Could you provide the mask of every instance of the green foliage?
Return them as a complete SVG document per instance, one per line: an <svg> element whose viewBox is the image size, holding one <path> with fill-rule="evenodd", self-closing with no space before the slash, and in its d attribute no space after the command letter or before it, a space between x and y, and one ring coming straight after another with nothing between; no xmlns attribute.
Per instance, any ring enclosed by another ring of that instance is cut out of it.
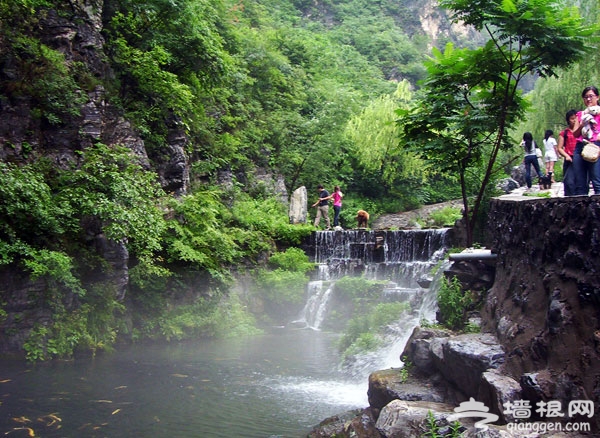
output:
<svg viewBox="0 0 600 438"><path fill-rule="evenodd" d="M456 276L451 279L444 278L438 293L438 305L443 325L453 330L459 330L465 327L466 320L466 312L471 304L471 299L468 293L463 293L461 284Z"/></svg>
<svg viewBox="0 0 600 438"><path fill-rule="evenodd" d="M45 340L48 333L48 328L40 325L35 325L32 329L23 345L27 360L34 362L44 360L48 358L45 349Z"/></svg>
<svg viewBox="0 0 600 438"><path fill-rule="evenodd" d="M452 422L449 426L449 432L442 432L441 428L432 411L429 410L426 417L425 423L425 433L421 435L424 438L440 438L444 437L451 438L458 438L462 436L465 429L460 422L456 421Z"/></svg>
<svg viewBox="0 0 600 438"><path fill-rule="evenodd" d="M105 27L109 56L118 74L119 93L130 117L147 139L147 148L156 151L167 135L169 121L173 119L173 113L181 124L195 130L201 130L200 124L204 119L203 99L199 99L212 84L219 82L232 62L231 57L225 50L222 35L228 21L213 3L188 0L169 2L151 0L142 2L132 1L109 2L106 6L106 15L109 19Z"/></svg>
<svg viewBox="0 0 600 438"><path fill-rule="evenodd" d="M373 199L351 192L347 192L342 189L344 196L342 209L340 215L340 222L342 227L350 229L356 228L357 224L356 216L358 210L365 210L369 212L370 216L369 224L380 214L387 211L382 210L385 206ZM333 211L330 207L330 217L332 219ZM397 212L398 209L392 208L392 211ZM393 206L399 206L395 202ZM402 202L401 205L405 205Z"/></svg>
<svg viewBox="0 0 600 438"><path fill-rule="evenodd" d="M268 262L278 268L293 272L298 272L307 273L315 268L315 264L310 262L309 261L307 256L304 251L298 248L289 248L284 252L276 253L271 256Z"/></svg>
<svg viewBox="0 0 600 438"><path fill-rule="evenodd" d="M400 377L401 383L405 383L408 381L410 373L413 368L413 364L410 362L406 356L404 356L401 358L403 362L403 366L400 371Z"/></svg>
<svg viewBox="0 0 600 438"><path fill-rule="evenodd" d="M58 238L73 224L73 220L69 217L74 213L68 204L55 201L51 188L46 182L43 176L32 167L26 166L21 168L7 163L0 162L0 215L3 219L0 223L0 236L2 244L2 249L0 253L0 264L7 264L16 261L19 254L26 252L25 247L43 245Z"/></svg>
<svg viewBox="0 0 600 438"><path fill-rule="evenodd" d="M426 432L421 436L431 438L441 438L442 436L440 433L438 424L432 411L428 410L426 418Z"/></svg>
<svg viewBox="0 0 600 438"><path fill-rule="evenodd" d="M385 282L375 281L366 279L363 277L356 277L346 276L336 281L334 287L335 292L341 296L349 298L353 300L373 300L378 298Z"/></svg>
<svg viewBox="0 0 600 438"><path fill-rule="evenodd" d="M442 325L435 322L429 321L425 319L421 319L419 323L420 327L425 328L442 329L443 327Z"/></svg>
<svg viewBox="0 0 600 438"><path fill-rule="evenodd" d="M47 360L53 358L72 358L74 353L78 350L89 350L95 353L97 349L110 350L116 339L120 324L118 316L125 310L123 304L116 301L114 289L98 283L87 296L87 303L75 309L69 311L57 302L54 302L54 312L53 319L47 324L37 324L31 329L23 346L27 360L33 362Z"/></svg>
<svg viewBox="0 0 600 438"><path fill-rule="evenodd" d="M170 309L159 317L157 321L147 320L146 329L155 326L154 336L159 335L167 340L174 340L191 339L201 337L234 337L254 335L261 332L256 328L254 317L249 314L236 295L231 295L228 299L217 303L202 299L198 299L194 304L182 305Z"/></svg>
<svg viewBox="0 0 600 438"><path fill-rule="evenodd" d="M252 199L241 193L234 194L229 207L223 203L224 193L219 189L206 187L178 200L173 199L168 202L168 207L172 212L173 219L167 222L168 231L165 238L168 263L179 265L183 263L198 271L207 271L217 283L227 284L230 280L229 268L243 258L249 261L272 250L276 241L284 246L298 244L312 231L309 226L291 226L284 206L273 197L262 199ZM306 256L297 249L275 256L274 262L286 264L286 270L294 263L299 263L296 270L309 270L313 265L306 267L300 263L307 263Z"/></svg>
<svg viewBox="0 0 600 438"><path fill-rule="evenodd" d="M518 148L523 132L527 131L532 132L535 139L542 139L546 129L552 129L556 137L560 131L566 127L565 114L569 109L578 109L582 106L581 97L581 92L586 85L596 85L600 83L600 76L596 67L598 62L599 55L597 50L593 50L578 62L564 69L559 70L556 77L541 78L536 81L534 90L528 95L531 105L530 110L517 126L511 131L511 135L515 140L515 149ZM591 0L584 0L578 3L583 18L589 23L597 23L600 12L598 2ZM554 171L562 171L561 166L557 163ZM554 176L559 180L563 179L558 173ZM597 47L596 42L590 40L590 44ZM522 156L519 148L518 155Z"/></svg>
<svg viewBox="0 0 600 438"><path fill-rule="evenodd" d="M26 345L31 359L70 355L78 347L107 348L121 328L116 317L123 310L112 293L101 293L88 277L111 269L92 247L85 229L126 245L129 252L131 297L151 316L143 333L172 338L221 333L220 321L240 312L240 305L222 300L220 292L231 279L231 266L256 263L277 248L290 248L271 257L275 271L256 274L268 298L280 303L301 303L310 265L296 248L312 230L310 226L291 226L282 202L253 185L252 175L257 166L283 175L289 191L301 185L339 184L346 195L341 220L346 228L354 227L357 209L369 210L372 222L378 215L465 195L465 200L480 193L489 173L500 172L510 160L510 141L489 139L496 128L501 135L512 127L526 106L517 83L531 72L550 77L557 66L569 66L593 40L573 8L556 8L548 2L490 2L444 1L456 17L486 30L495 43L474 49L437 51L429 65L424 94L414 87L425 72L420 62L427 54L428 41L418 34L413 7L389 0L329 2L277 1L236 4L191 0L104 1L103 34L112 79L95 76L82 64L41 42L38 36L47 7L55 8L60 17L70 18L81 5L40 0L0 0L0 52L5 68L2 95L8 106L27 99L42 127L55 127L77 116L88 91L100 83L107 91L107 103L118 105L143 136L151 162L164 163L166 141L174 130L186 134L185 154L192 164L192 192L179 199L166 199L153 173L146 171L127 149L98 145L83 149L70 170L41 161L20 167L0 162L0 266L18 266L46 285L46 293L32 298L53 311L53 324L35 326ZM561 122L565 110L579 104L579 84L596 81L596 55L565 73L565 81L535 91L530 100L537 110L545 101L559 116L539 118L544 125ZM351 281L335 286L352 298L350 306L366 313L381 286ZM208 288L204 300L186 301L178 312L169 306L187 293L192 277ZM38 152L37 143L9 138L4 144L32 162ZM381 324L374 315L370 321L357 322L356 348L371 348L379 338L357 328ZM223 168L240 177L237 188L226 192L210 186ZM394 124L394 107L403 107L417 124L412 132ZM485 160L507 150L501 166L489 166ZM595 23L595 6L586 0L586 18ZM574 97L559 102L562 91ZM411 134L394 143L397 134ZM384 308L379 318L389 318Z"/></svg>
<svg viewBox="0 0 600 438"><path fill-rule="evenodd" d="M451 207L448 206L438 210L431 212L430 217L434 225L439 227L444 226L452 226L456 221L462 217L461 212L459 208Z"/></svg>
<svg viewBox="0 0 600 438"><path fill-rule="evenodd" d="M465 429L461 424L459 421L455 420L450 425L450 437L453 438L458 438L462 436Z"/></svg>
<svg viewBox="0 0 600 438"><path fill-rule="evenodd" d="M355 277L345 276L334 282L332 293L333 301L332 310L328 315L325 325L329 328L339 331L348 330L348 321L358 315L364 315L370 312L371 310L381 299L382 292L387 282L381 281L369 280L363 277ZM354 335L358 336L359 332Z"/></svg>
<svg viewBox="0 0 600 438"><path fill-rule="evenodd" d="M353 152L364 171L381 175L387 191L396 189L400 196L409 194L414 188L423 184L428 176L428 168L416 153L404 150L398 142L398 126L394 123L395 117L394 111L399 105L403 105L411 99L408 81L403 81L398 86L395 95L385 95L374 101L358 115L350 119L346 129L347 135L351 138L355 148Z"/></svg>
<svg viewBox="0 0 600 438"><path fill-rule="evenodd" d="M309 279L304 272L296 271L289 271L279 268L271 271L263 270L259 271L256 278L256 287L259 295L276 304L299 304L303 302L306 286L308 283Z"/></svg>
<svg viewBox="0 0 600 438"><path fill-rule="evenodd" d="M312 232L314 232L314 226L307 224L289 224L289 219L286 215L287 223L280 222L275 226L273 238L282 245L287 246L299 245L309 237Z"/></svg>
<svg viewBox="0 0 600 438"><path fill-rule="evenodd" d="M153 173L144 170L130 150L120 147L110 147L98 144L81 152L82 163L79 169L61 172L58 182L61 187L60 200L70 205L73 210L77 212L81 221L98 221L107 238L117 241L127 241L128 248L143 262L153 265L153 255L162 248L161 238L166 228L162 213L158 204L163 194Z"/></svg>
<svg viewBox="0 0 600 438"><path fill-rule="evenodd" d="M256 274L256 291L258 295L277 305L288 304L300 304L304 299L306 286L309 282L309 278L306 274L315 268L314 263L309 262L308 256L299 248L289 248L284 252L274 253L269 260L269 264L275 267L273 270L259 269Z"/></svg>
<svg viewBox="0 0 600 438"><path fill-rule="evenodd" d="M230 281L228 267L242 256L242 252L231 231L225 229L224 224L230 215L220 200L220 193L215 190L206 189L184 197L179 200L173 199L168 202L169 209L173 212L173 219L168 221L165 242L168 263L178 264L185 263L191 269L208 272L212 278L220 283L226 283Z"/></svg>
<svg viewBox="0 0 600 438"><path fill-rule="evenodd" d="M40 306L50 308L53 313L52 323L33 329L26 344L27 357L32 360L71 356L76 348L106 349L115 341L118 325L114 319L114 313L123 309L115 300L116 292L107 286L99 287L107 293L95 292L96 286L82 281L91 268L106 272L111 268L99 262L98 256L81 238L84 224L114 240L126 242L131 257L147 276L167 273L156 262L154 255L161 250L165 223L158 205L161 193L153 174L142 169L128 150L97 145L82 152L80 166L72 169L60 170L47 165L44 161L20 167L1 162L0 211L4 220L0 223L0 259L3 265L16 264L30 274L33 280L44 280L46 292L32 297Z"/></svg>
<svg viewBox="0 0 600 438"><path fill-rule="evenodd" d="M255 251L262 250L269 250L273 239L285 246L299 245L314 229L308 226L290 224L286 208L275 196L261 197L253 200L246 195L240 193L235 195L236 198L231 208L232 218L232 225L247 232L246 245ZM255 239L253 244L250 238Z"/></svg>
<svg viewBox="0 0 600 438"><path fill-rule="evenodd" d="M47 277L49 287L59 287L59 285L68 289L81 296L85 294L85 290L82 287L79 279L74 275L72 271L74 267L72 259L63 253L55 251L43 250L33 251L28 252L29 258L23 259L23 265L30 273L32 279L35 280L41 277Z"/></svg>
<svg viewBox="0 0 600 438"><path fill-rule="evenodd" d="M58 201L42 175L36 172L34 168L27 166L21 168L5 163L0 163L0 215L3 219L0 223L0 265L7 265L15 263L30 273L33 279L46 278L49 284L66 288L80 295L85 293L78 278L74 274L74 265L71 257L59 249L57 243L76 223L72 220L76 210L66 202ZM56 249L52 249L52 245L56 245Z"/></svg>
<svg viewBox="0 0 600 438"><path fill-rule="evenodd" d="M545 198L549 198L552 196L550 192L546 191L542 191L538 192L527 192L523 193L523 196L538 197Z"/></svg>
<svg viewBox="0 0 600 438"><path fill-rule="evenodd" d="M481 329L480 325L476 324L472 322L468 321L465 325L462 331L462 332L467 333L481 333Z"/></svg>
<svg viewBox="0 0 600 438"><path fill-rule="evenodd" d="M406 383L408 380L409 376L409 372L408 368L404 367L400 370L400 382L402 383Z"/></svg>
<svg viewBox="0 0 600 438"><path fill-rule="evenodd" d="M399 319L403 313L408 311L410 307L408 303L403 303L395 302L393 303L380 303L373 306L364 307L353 316L348 322L343 335L339 341L338 347L344 356L350 356L355 354L373 350L382 345L383 339L382 337L385 327Z"/></svg>
<svg viewBox="0 0 600 438"><path fill-rule="evenodd" d="M43 44L36 38L28 36L14 35L11 44L11 55L13 59L12 65L17 67L16 75L22 78L20 82L15 82L3 89L11 99L26 96L31 97L35 115L42 117L51 124L57 125L65 121L69 117L78 116L80 106L88 100L86 94L82 93L76 82L74 74L62 53Z"/></svg>

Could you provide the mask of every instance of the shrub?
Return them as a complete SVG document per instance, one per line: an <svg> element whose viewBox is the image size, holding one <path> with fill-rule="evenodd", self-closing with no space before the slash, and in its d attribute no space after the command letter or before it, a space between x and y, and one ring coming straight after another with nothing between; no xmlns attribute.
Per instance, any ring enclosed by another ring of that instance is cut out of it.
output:
<svg viewBox="0 0 600 438"><path fill-rule="evenodd" d="M289 271L305 273L315 268L315 264L310 262L304 251L298 248L290 248L283 252L276 253L270 257L269 262L271 264L278 268Z"/></svg>
<svg viewBox="0 0 600 438"><path fill-rule="evenodd" d="M68 117L79 115L80 106L87 101L87 95L82 93L73 76L63 54L43 44L36 38L21 36L15 37L12 43L12 55L14 59L14 65L18 66L20 76L27 79L14 83L10 91L12 95L31 95L34 106L34 114L45 119L51 124L60 124Z"/></svg>
<svg viewBox="0 0 600 438"><path fill-rule="evenodd" d="M252 231L255 237L261 235L270 240L275 240L280 244L284 246L291 246L298 245L314 231L314 227L307 225L294 225L289 223L289 217L285 207L278 199L272 196L271 197L254 199L249 198L247 194L241 193L233 193L235 198L231 209L232 215L232 225L244 230Z"/></svg>
<svg viewBox="0 0 600 438"><path fill-rule="evenodd" d="M449 226L453 225L457 220L462 218L462 214L459 208L447 206L441 209L431 212L430 218L434 226L438 226L440 227L445 226Z"/></svg>
<svg viewBox="0 0 600 438"><path fill-rule="evenodd" d="M276 304L299 304L303 301L306 287L309 279L304 272L294 271L289 271L279 268L271 271L260 270L257 277L256 286L261 296Z"/></svg>
<svg viewBox="0 0 600 438"><path fill-rule="evenodd" d="M335 282L335 287L336 294L353 299L375 299L379 297L386 282L369 280L362 277L354 277L346 276Z"/></svg>
<svg viewBox="0 0 600 438"><path fill-rule="evenodd" d="M448 328L455 330L460 330L465 326L466 318L466 311L471 303L470 295L463 293L461 284L457 277L452 277L452 279L445 278L442 282L438 296L438 305L440 312L441 323Z"/></svg>
<svg viewBox="0 0 600 438"><path fill-rule="evenodd" d="M382 345L383 339L382 335L385 327L400 319L401 315L411 308L408 303L395 302L393 303L380 303L372 307L365 313L361 312L357 314L349 320L345 331L338 344L340 350L344 357L366 351L371 351Z"/></svg>
<svg viewBox="0 0 600 438"><path fill-rule="evenodd" d="M174 339L178 340L202 337L231 337L252 335L261 332L256 327L254 318L241 303L237 295L232 295L218 302L210 301L200 298L194 304L176 306L160 316L156 322L146 326L158 330L158 334L169 340Z"/></svg>

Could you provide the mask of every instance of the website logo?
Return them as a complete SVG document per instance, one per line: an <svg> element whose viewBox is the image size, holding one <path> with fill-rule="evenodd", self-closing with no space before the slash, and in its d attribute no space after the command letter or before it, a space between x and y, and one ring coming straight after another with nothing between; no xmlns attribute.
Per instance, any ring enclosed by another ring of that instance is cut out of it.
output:
<svg viewBox="0 0 600 438"><path fill-rule="evenodd" d="M454 421L460 418L482 417L484 419L477 421L474 425L475 427L481 429L486 432L489 428L487 424L497 421L499 419L498 415L488 412L489 408L482 403L474 400L471 396L469 401L460 403L460 406L454 409L455 414L451 414L448 418L449 421Z"/></svg>
<svg viewBox="0 0 600 438"><path fill-rule="evenodd" d="M535 410L528 400L516 400L504 403L504 414L512 416L515 421L507 424L508 430L512 432L534 433L561 432L591 432L591 423L577 422L547 421L551 419L564 419L565 415L560 401L537 402ZM461 403L459 407L454 408L455 413L448 416L448 420L452 422L460 418L483 418L474 424L475 428L485 431L489 429L488 423L496 422L500 416L489 412L489 408L484 404L475 400L471 397L468 401ZM592 418L595 412L593 400L573 400L568 404L567 415L570 418L574 416ZM531 422L527 421L531 418L532 410L543 420Z"/></svg>

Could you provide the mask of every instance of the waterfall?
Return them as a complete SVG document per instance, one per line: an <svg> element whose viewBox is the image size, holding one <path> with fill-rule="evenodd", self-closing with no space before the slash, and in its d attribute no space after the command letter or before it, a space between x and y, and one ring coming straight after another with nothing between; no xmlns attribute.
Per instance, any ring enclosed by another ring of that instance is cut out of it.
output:
<svg viewBox="0 0 600 438"><path fill-rule="evenodd" d="M381 302L409 302L411 311L386 328L384 345L381 349L355 358L349 372L358 377L373 370L401 366L400 355L413 329L424 319L431 321L435 319L437 287L444 269L438 269L436 278L432 274L432 269L444 258L451 239L451 228L438 229L386 231L353 230L341 231L320 231L313 233L309 256L318 266L314 280L308 284L306 304L299 318L308 328L319 329L328 316L334 282L346 276L362 276L367 279L387 282L380 298Z"/></svg>
<svg viewBox="0 0 600 438"><path fill-rule="evenodd" d="M323 321L331 293L333 289L333 283L330 282L324 287L324 281L319 280L310 282L308 286L308 298L306 303L298 320L293 321L294 324L303 323L306 327L317 330L319 329Z"/></svg>
<svg viewBox="0 0 600 438"><path fill-rule="evenodd" d="M388 341L383 348L374 353L370 358L358 366L354 365L354 373L363 373L367 371L369 366L376 361L382 369L397 367L403 364L400 357L414 328L424 320L430 322L435 321L437 308L437 293L444 275L444 271L451 263L446 260L442 264L433 277L430 285L422 296L418 307L413 314L406 318L402 318L389 328L390 335L388 337Z"/></svg>

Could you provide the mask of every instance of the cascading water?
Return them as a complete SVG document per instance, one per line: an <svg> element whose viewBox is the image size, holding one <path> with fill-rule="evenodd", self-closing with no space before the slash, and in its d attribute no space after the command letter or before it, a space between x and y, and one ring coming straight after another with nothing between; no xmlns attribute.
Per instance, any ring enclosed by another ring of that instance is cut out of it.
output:
<svg viewBox="0 0 600 438"><path fill-rule="evenodd" d="M352 300L347 293L333 286L344 277L357 277L386 282L379 298L380 303L407 303L408 311L399 311L397 320L387 326L380 349L366 353L354 354L342 364L334 365L336 378L330 379L319 379L314 376L299 378L278 378L277 383L272 385L272 390L300 400L319 400L321 404L329 403L341 410L368 406L367 389L368 375L374 371L401 366L400 356L413 330L423 319L434 320L437 307L437 286L443 273L443 266L433 275L433 269L443 259L452 238L451 229L431 229L429 230L373 231L359 230L314 232L311 243L305 249L311 260L317 263L314 280L309 283L306 303L299 317L292 325L297 328L308 328L319 331L313 337L317 339L324 335L335 335L336 330L328 331L332 320L339 319L345 301Z"/></svg>
<svg viewBox="0 0 600 438"><path fill-rule="evenodd" d="M362 276L367 279L388 281L381 295L381 302L409 302L411 310L387 328L383 347L377 351L356 356L347 372L358 379L375 370L401 366L400 355L413 329L422 320L435 320L437 285L440 280L432 275L432 270L444 257L451 238L451 229L440 229L385 231L350 230L346 231L322 231L314 233L312 245L309 254L318 265L317 278L309 283L307 300L300 319L308 328L319 329L330 312L331 295L335 281L347 276ZM440 277L444 269L438 269Z"/></svg>
<svg viewBox="0 0 600 438"><path fill-rule="evenodd" d="M330 282L325 283L323 280L319 280L310 282L308 288L308 298L303 310L300 318L293 323L304 323L309 328L317 330L319 329L324 318L327 307L333 288L333 284Z"/></svg>

